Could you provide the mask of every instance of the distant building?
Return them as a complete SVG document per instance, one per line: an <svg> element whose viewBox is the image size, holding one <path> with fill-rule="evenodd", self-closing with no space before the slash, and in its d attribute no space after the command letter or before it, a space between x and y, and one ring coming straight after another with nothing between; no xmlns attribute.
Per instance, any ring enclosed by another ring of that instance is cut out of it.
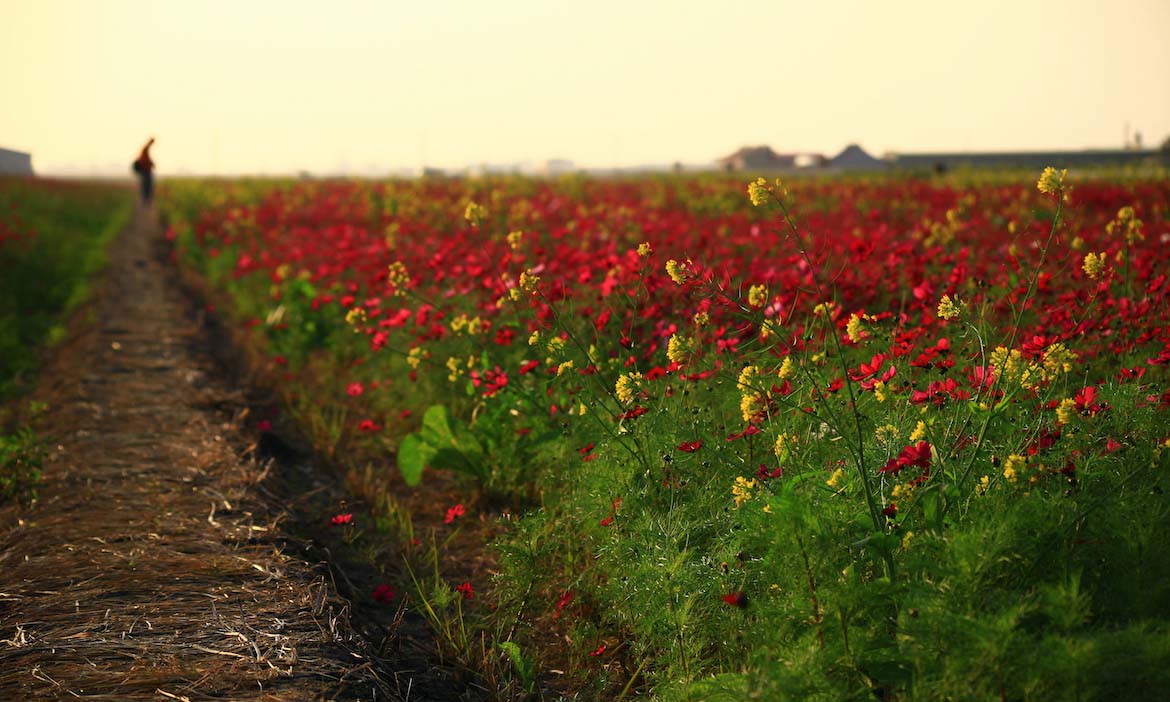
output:
<svg viewBox="0 0 1170 702"><path fill-rule="evenodd" d="M28 153L0 148L0 175L34 176L31 160L31 155Z"/></svg>
<svg viewBox="0 0 1170 702"><path fill-rule="evenodd" d="M881 170L890 168L890 164L874 157L869 154L857 144L850 144L836 156L828 160L825 165L834 170L851 171Z"/></svg>
<svg viewBox="0 0 1170 702"><path fill-rule="evenodd" d="M1154 150L1125 149L1100 150L1028 152L953 152L894 154L889 157L890 163L898 169L942 172L960 167L991 168L1026 168L1037 170L1049 166L1057 168L1107 166L1114 165L1135 165L1144 163L1167 162L1167 154Z"/></svg>
<svg viewBox="0 0 1170 702"><path fill-rule="evenodd" d="M742 147L731 155L716 160L722 170L729 171L757 171L788 170L796 167L796 155L787 155L777 154L769 146Z"/></svg>

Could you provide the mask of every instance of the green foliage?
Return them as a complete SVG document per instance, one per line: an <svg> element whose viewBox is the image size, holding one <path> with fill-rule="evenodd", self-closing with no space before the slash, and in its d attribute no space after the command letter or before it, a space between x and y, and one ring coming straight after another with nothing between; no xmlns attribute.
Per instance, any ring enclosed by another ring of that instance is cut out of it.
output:
<svg viewBox="0 0 1170 702"><path fill-rule="evenodd" d="M23 428L9 435L0 435L0 503L15 500L28 503L36 498L36 487L40 480L43 461L46 455L44 448L32 431L27 428Z"/></svg>
<svg viewBox="0 0 1170 702"><path fill-rule="evenodd" d="M0 398L11 394L16 380L37 368L42 347L58 339L62 333L64 317L87 297L95 273L104 265L107 249L113 238L125 226L131 211L132 197L129 191L107 186L81 185L22 179L0 181Z"/></svg>

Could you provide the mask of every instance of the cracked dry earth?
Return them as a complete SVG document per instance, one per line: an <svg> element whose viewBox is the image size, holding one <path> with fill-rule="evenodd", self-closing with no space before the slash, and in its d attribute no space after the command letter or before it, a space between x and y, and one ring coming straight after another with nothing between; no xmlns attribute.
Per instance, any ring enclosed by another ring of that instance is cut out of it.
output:
<svg viewBox="0 0 1170 702"><path fill-rule="evenodd" d="M37 429L50 443L38 502L30 508L0 508L0 701L82 698L112 700L400 700L397 687L350 625L347 603L333 591L324 569L296 558L280 523L282 513L260 484L269 465L247 457L247 439L237 427L246 412L241 392L225 384L212 359L200 325L163 256L157 222L152 213L141 209L114 247L104 283L98 288L88 319L79 319L72 336L49 363L32 398L50 406Z"/></svg>

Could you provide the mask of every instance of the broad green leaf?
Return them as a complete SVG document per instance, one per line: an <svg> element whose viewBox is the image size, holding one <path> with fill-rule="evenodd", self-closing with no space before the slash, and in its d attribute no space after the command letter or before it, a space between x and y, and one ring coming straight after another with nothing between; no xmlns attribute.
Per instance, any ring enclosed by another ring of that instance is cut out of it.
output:
<svg viewBox="0 0 1170 702"><path fill-rule="evenodd" d="M417 486L420 482L425 468L431 461L437 452L435 448L423 441L418 434L410 434L405 437L399 446L397 456L398 466L406 483L411 486Z"/></svg>

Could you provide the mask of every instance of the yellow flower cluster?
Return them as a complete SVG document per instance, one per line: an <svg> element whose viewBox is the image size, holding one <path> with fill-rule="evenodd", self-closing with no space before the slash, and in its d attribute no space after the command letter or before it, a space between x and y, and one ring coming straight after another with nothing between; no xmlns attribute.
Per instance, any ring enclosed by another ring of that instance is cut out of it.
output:
<svg viewBox="0 0 1170 702"><path fill-rule="evenodd" d="M407 355L407 362L412 369L416 369L420 366L421 362L426 355L424 350L420 347L415 347L410 349Z"/></svg>
<svg viewBox="0 0 1170 702"><path fill-rule="evenodd" d="M469 202L466 207L464 213L464 219L476 226L489 215L486 207L473 202Z"/></svg>
<svg viewBox="0 0 1170 702"><path fill-rule="evenodd" d="M506 238L509 245L512 250L517 250L520 246L524 236L522 231L516 230L518 231L513 231L507 234Z"/></svg>
<svg viewBox="0 0 1170 702"><path fill-rule="evenodd" d="M826 481L826 485L834 489L838 489L843 482L846 476L846 471L842 468L837 468Z"/></svg>
<svg viewBox="0 0 1170 702"><path fill-rule="evenodd" d="M763 306L767 299L767 288L763 285L753 285L749 287L748 296L748 302L751 307L758 308Z"/></svg>
<svg viewBox="0 0 1170 702"><path fill-rule="evenodd" d="M1063 169L1059 172L1052 167L1046 167L1043 171L1037 183L1038 190L1042 193L1049 194L1056 194L1060 192L1064 189L1064 180L1067 174L1067 169Z"/></svg>
<svg viewBox="0 0 1170 702"><path fill-rule="evenodd" d="M450 382L454 382L459 378L462 373L461 363L460 360L452 356L447 359L446 366L449 371L448 379Z"/></svg>
<svg viewBox="0 0 1170 702"><path fill-rule="evenodd" d="M563 362L558 365L556 375L559 377L564 373L574 368L574 360L568 360Z"/></svg>
<svg viewBox="0 0 1170 702"><path fill-rule="evenodd" d="M624 405L632 404L638 391L642 374L637 372L629 372L618 377L615 387L615 393L619 401Z"/></svg>
<svg viewBox="0 0 1170 702"><path fill-rule="evenodd" d="M777 372L777 376L781 379L785 379L794 375L795 371L795 364L793 361L791 355L785 357L780 367Z"/></svg>
<svg viewBox="0 0 1170 702"><path fill-rule="evenodd" d="M1044 370L1044 376L1047 381L1053 379L1064 373L1071 372L1074 362L1079 359L1076 354L1062 343L1056 343L1047 348L1042 359L1042 363Z"/></svg>
<svg viewBox="0 0 1170 702"><path fill-rule="evenodd" d="M708 313L704 311L702 311L695 314L692 320L696 326L700 326L701 327L706 325L710 322L710 317Z"/></svg>
<svg viewBox="0 0 1170 702"><path fill-rule="evenodd" d="M682 365L690 352L692 345L688 339L677 334L673 334L668 341L667 350L667 356L669 361L676 364Z"/></svg>
<svg viewBox="0 0 1170 702"><path fill-rule="evenodd" d="M1012 454L1004 461L1003 474L1004 478L1012 483L1017 482L1024 467L1025 463L1024 457L1018 454Z"/></svg>
<svg viewBox="0 0 1170 702"><path fill-rule="evenodd" d="M1143 222L1137 218L1134 209L1127 205L1119 210L1116 218L1108 224L1106 230L1109 235L1114 236L1119 232L1123 235L1128 246L1144 239L1143 229Z"/></svg>
<svg viewBox="0 0 1170 702"><path fill-rule="evenodd" d="M737 509L753 497L752 491L756 485L756 480L745 478L742 476L737 476L731 490L735 501L735 505Z"/></svg>
<svg viewBox="0 0 1170 702"><path fill-rule="evenodd" d="M1082 269L1089 279L1094 280L1100 277L1107 270L1106 255L1104 252L1097 254L1090 252L1084 256Z"/></svg>
<svg viewBox="0 0 1170 702"><path fill-rule="evenodd" d="M1070 424L1077 415L1077 408L1075 400L1068 398L1063 398L1056 409L1058 421L1062 424Z"/></svg>
<svg viewBox="0 0 1170 702"><path fill-rule="evenodd" d="M484 320L477 316L469 318L466 314L460 314L452 320L449 326L453 333L459 333L464 331L471 336L478 334L485 326Z"/></svg>
<svg viewBox="0 0 1170 702"><path fill-rule="evenodd" d="M354 333L360 333L360 327L366 323L367 319L367 313L363 308L355 307L349 310L346 315L345 320L353 329Z"/></svg>
<svg viewBox="0 0 1170 702"><path fill-rule="evenodd" d="M975 489L977 494L981 495L986 494L990 486L990 477L984 474L980 479Z"/></svg>
<svg viewBox="0 0 1170 702"><path fill-rule="evenodd" d="M952 320L958 318L962 312L963 306L958 297L953 298L949 295L943 295L937 307L937 314L940 319L947 320Z"/></svg>
<svg viewBox="0 0 1170 702"><path fill-rule="evenodd" d="M760 206L767 201L769 190L766 179L761 177L754 181L749 183L747 191L751 202L753 206Z"/></svg>
<svg viewBox="0 0 1170 702"><path fill-rule="evenodd" d="M780 433L776 438L773 448L773 453L782 461L788 460L797 442L796 436L785 433Z"/></svg>
<svg viewBox="0 0 1170 702"><path fill-rule="evenodd" d="M859 343L864 339L866 335L863 324L862 317L856 313L852 313L848 321L846 328L846 336L848 340L854 343Z"/></svg>
<svg viewBox="0 0 1170 702"><path fill-rule="evenodd" d="M995 371L996 382L1015 385L1029 389L1036 387L1044 377L1043 369L1036 364L1024 358L1019 350L1009 350L999 345L992 352L988 361Z"/></svg>
<svg viewBox="0 0 1170 702"><path fill-rule="evenodd" d="M670 277L676 284L681 285L687 281L688 277L688 267L686 262L682 263L673 259L669 259L665 265L665 270Z"/></svg>
<svg viewBox="0 0 1170 702"><path fill-rule="evenodd" d="M637 248L637 255L644 258L650 255L653 251L651 246L649 243L643 242Z"/></svg>
<svg viewBox="0 0 1170 702"><path fill-rule="evenodd" d="M387 280L395 289L395 295L400 295L410 280L409 274L404 263L400 261L395 261L389 265L387 273Z"/></svg>
<svg viewBox="0 0 1170 702"><path fill-rule="evenodd" d="M915 428L909 436L909 440L911 443L921 441L926 437L926 424L922 421L918 421Z"/></svg>

